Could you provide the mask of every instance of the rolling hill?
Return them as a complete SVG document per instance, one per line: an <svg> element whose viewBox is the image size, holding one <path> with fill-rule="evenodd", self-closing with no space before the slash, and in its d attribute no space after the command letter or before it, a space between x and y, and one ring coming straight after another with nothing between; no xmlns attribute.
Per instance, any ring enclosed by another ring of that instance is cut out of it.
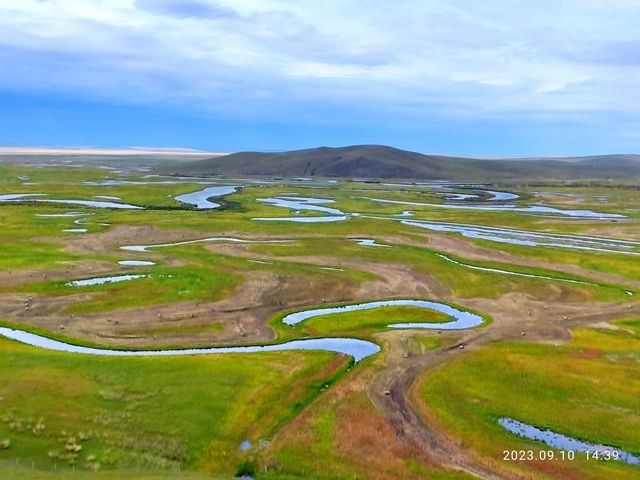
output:
<svg viewBox="0 0 640 480"><path fill-rule="evenodd" d="M336 148L324 147L274 153L254 152L242 152L200 160L165 166L167 172L177 174L200 175L249 176L364 178L378 179L392 178L399 179L467 180L528 179L581 179L640 178L640 155L607 155L582 157L486 159L440 156L423 154L380 145L359 145Z"/></svg>

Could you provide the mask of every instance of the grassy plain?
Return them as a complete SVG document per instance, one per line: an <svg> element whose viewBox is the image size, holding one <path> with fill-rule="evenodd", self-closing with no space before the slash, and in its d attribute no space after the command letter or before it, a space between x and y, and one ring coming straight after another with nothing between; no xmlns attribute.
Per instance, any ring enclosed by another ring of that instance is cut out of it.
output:
<svg viewBox="0 0 640 480"><path fill-rule="evenodd" d="M558 346L524 343L498 343L467 354L443 368L425 374L416 392L421 397L428 416L443 424L451 433L485 461L505 470L523 470L535 476L556 475L565 478L631 478L638 468L621 462L587 460L583 454L577 453L575 461L554 461L506 462L502 460L504 450L543 450L548 448L542 444L517 437L504 430L496 421L504 416L593 443L599 443L618 447L637 455L640 451L640 404L637 394L640 388L640 378L637 373L640 354L639 319L631 318L616 322L620 330L576 329L569 344Z"/></svg>
<svg viewBox="0 0 640 480"><path fill-rule="evenodd" d="M450 451L440 464L424 456L430 441L411 445L373 396L395 397L366 389L387 368L393 378L426 368L412 394L428 422L476 454L477 465L502 473L523 472L537 478L631 478L638 467L588 462L503 464L501 450L543 447L508 434L495 421L503 415L593 442L603 442L640 454L640 421L637 396L640 320L632 314L616 323L620 331L586 328L609 309L636 309L640 264L631 256L546 247L519 246L432 232L402 224L396 215L411 209L413 218L570 234L589 234L638 241L640 193L627 185L507 185L504 189L520 194L520 207L531 203L628 215L625 221L573 220L506 211L485 211L380 203L367 198L442 204L445 196L418 185L395 186L345 181L335 183L280 181L276 184L212 180L244 188L222 200L222 209L197 212L173 197L208 186L193 180L166 179L99 168L43 168L0 165L0 193L47 193L49 198L100 200L97 195L118 197L145 210L115 210L29 201L0 204L0 321L74 343L98 343L81 335L118 317L122 324L110 346L131 337L146 340L158 337L157 347L218 343L219 335L233 331L232 343L246 343L243 328L272 328L264 343L304 337L355 337L380 343L383 352L356 365L327 352L239 354L200 357L130 358L94 357L51 352L0 339L0 448L0 474L10 478L92 478L99 479L229 478L238 473L253 473L256 479L371 479L468 478L449 468L459 452ZM447 322L443 314L410 307L393 307L312 318L293 328L279 322L286 311L385 298L421 298L428 291L432 300L487 306L514 314L473 331L442 334L388 330L389 322ZM329 223L258 222L254 217L291 217L296 213L257 200L287 193L336 200L328 206L360 215ZM223 244L204 243L158 248L146 253L120 251L124 244L159 244L212 236L290 240L286 243ZM148 274L148 278L89 287L68 287L67 281L95 276L91 270L75 275L72 266L102 265L95 275ZM511 324L520 340L520 325L526 322L529 335L559 344L492 341L474 348L473 340L484 336L498 341ZM573 340L560 346L567 324L559 313L563 307L583 316L585 325L572 328ZM430 238L436 235L467 247L444 252ZM153 267L118 267L123 258L156 261ZM540 279L472 269L468 266L550 277ZM392 248L358 246L356 238L372 238ZM543 313L534 318L524 316L524 305L538 304ZM58 330L58 319L79 323L79 329ZM87 214L81 217L43 217L72 211ZM127 324L145 312L154 321ZM457 265L438 256L442 253L469 266ZM62 232L70 228L87 228L87 234ZM238 449L244 439L252 441L247 452ZM57 319L46 328L40 320L48 316ZM595 286L566 282L561 279L594 282ZM452 345L469 341L467 350ZM147 183L111 183L116 179ZM171 311L179 303L186 311Z"/></svg>
<svg viewBox="0 0 640 480"><path fill-rule="evenodd" d="M554 295L554 281L547 279L537 279L469 269L464 266L454 264L436 255L437 251L429 248L428 243L423 246L396 245L392 248L367 248L343 239L324 238L298 241L297 245L285 248L272 245L254 245L251 250L258 252L267 252L271 254L285 256L310 256L329 248L333 257L342 258L363 258L370 262L410 264L418 271L432 276L452 289L453 293L461 297L475 297L496 298L510 291L522 292L541 298L548 298ZM558 282L564 287L567 296L580 300L602 300L623 301L628 299L624 289L614 285L593 286ZM578 280L585 280L572 274L561 274L544 269L501 264L496 262L471 262L478 266L503 269L509 271Z"/></svg>
<svg viewBox="0 0 640 480"><path fill-rule="evenodd" d="M74 467L85 470L141 469L178 471L188 469L231 475L235 473L234 466L251 457L251 452L239 452L240 442L247 439L256 444L259 439L269 439L277 426L291 416L308 401L319 394L330 379L344 369L345 362L332 360L334 355L322 352L241 354L164 358L125 358L82 356L45 351L6 340L0 340L0 391L2 406L0 421L0 439L10 441L10 447L0 451L6 473L34 463L38 470L68 472Z"/></svg>

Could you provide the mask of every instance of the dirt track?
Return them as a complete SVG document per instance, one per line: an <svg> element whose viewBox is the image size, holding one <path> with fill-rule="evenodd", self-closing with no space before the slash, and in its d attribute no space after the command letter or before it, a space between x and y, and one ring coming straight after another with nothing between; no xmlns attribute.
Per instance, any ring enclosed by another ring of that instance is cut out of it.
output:
<svg viewBox="0 0 640 480"><path fill-rule="evenodd" d="M640 303L635 303L629 309L629 305L608 305L595 308L584 305L582 309L574 308L574 317L558 321L549 316L535 323L523 322L516 316L510 324L495 322L483 329L463 332L442 332L450 338L455 338L454 345L421 355L413 356L403 346L403 338L411 334L407 332L390 332L379 335L387 350L385 367L374 374L367 388L368 395L377 408L392 425L398 436L418 447L428 461L446 467L462 470L484 479L505 478L523 479L529 477L515 473L496 471L496 465L490 465L464 448L434 422L430 421L428 408L419 397L417 390L419 376L425 371L440 367L455 358L492 341L535 341L560 343L570 338L569 327L593 325L629 314L640 314ZM526 331L526 336L522 337L522 331Z"/></svg>

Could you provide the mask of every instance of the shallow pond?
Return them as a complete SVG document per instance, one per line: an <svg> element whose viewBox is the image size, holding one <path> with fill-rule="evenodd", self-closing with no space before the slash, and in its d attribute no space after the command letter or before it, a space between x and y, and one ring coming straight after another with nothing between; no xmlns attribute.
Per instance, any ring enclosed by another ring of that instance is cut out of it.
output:
<svg viewBox="0 0 640 480"><path fill-rule="evenodd" d="M482 201L489 201L493 202L500 201L513 201L519 199L520 195L509 192L490 190L486 189L485 185L479 184L451 184L446 188L450 190L458 189L471 190L478 193L481 193L490 195L490 198L483 198ZM480 195L475 195L473 196L477 197Z"/></svg>
<svg viewBox="0 0 640 480"><path fill-rule="evenodd" d="M543 430L528 424L506 417L502 417L497 421L500 425L515 435L537 441L554 448L562 450L594 453L610 455L614 459L627 463L635 465L640 465L640 457L634 455L623 450L614 447L598 444L593 444L554 432L548 429Z"/></svg>
<svg viewBox="0 0 640 480"><path fill-rule="evenodd" d="M396 214L393 216L400 217L409 217L414 216L414 212L410 211L404 211L400 214Z"/></svg>
<svg viewBox="0 0 640 480"><path fill-rule="evenodd" d="M337 209L324 206L322 205L336 202L331 199L308 197L302 197L281 195L273 198L258 198L257 201L274 206L291 209L295 215L299 215L301 211L314 211L326 213L330 215L324 216L307 217L303 216L283 217L257 217L251 219L255 221L282 221L300 223L319 223L343 221L347 220L347 214Z"/></svg>
<svg viewBox="0 0 640 480"><path fill-rule="evenodd" d="M519 195L508 192L497 191L487 190L482 191L492 195L492 198L489 199L489 201L512 201L521 197Z"/></svg>
<svg viewBox="0 0 640 480"><path fill-rule="evenodd" d="M344 212L337 209L323 206L323 204L334 203L334 200L309 197L298 197L280 196L282 197L268 198L258 198L257 201L278 207L287 208L296 211L301 211L305 210L310 211L316 211L330 214L331 215L345 215Z"/></svg>
<svg viewBox="0 0 640 480"><path fill-rule="evenodd" d="M374 343L358 339L342 338L322 338L290 341L285 343L260 346L239 346L181 349L163 350L142 350L134 351L106 349L81 346L70 344L20 330L0 327L0 335L30 345L50 350L82 354L87 354L111 356L167 356L236 353L244 353L301 350L321 350L345 354L351 356L357 362L380 351L380 347Z"/></svg>
<svg viewBox="0 0 640 480"><path fill-rule="evenodd" d="M99 277L87 279L70 281L64 284L67 286L72 286L77 287L99 285L111 283L115 283L137 279L147 277L147 275L139 274L133 274L131 275L123 275L104 277Z"/></svg>
<svg viewBox="0 0 640 480"><path fill-rule="evenodd" d="M295 325L310 318L326 315L346 312L367 310L391 306L409 306L434 310L445 314L454 319L450 322L434 323L394 323L387 326L390 328L410 328L433 329L448 330L474 328L484 322L482 317L473 313L461 310L446 304L438 302L420 300L404 299L379 301L354 304L335 307L321 308L297 312L286 315L281 321L287 325Z"/></svg>
<svg viewBox="0 0 640 480"><path fill-rule="evenodd" d="M377 243L375 239L357 238L350 239L355 242L359 245L369 247L381 247L390 248L391 246L392 245L381 244Z"/></svg>
<svg viewBox="0 0 640 480"><path fill-rule="evenodd" d="M239 187L237 186L217 186L213 187L209 187L198 191L180 195L174 198L180 202L194 205L196 209L202 210L219 208L221 205L218 203L209 201L210 198L218 197L222 197L236 192Z"/></svg>
<svg viewBox="0 0 640 480"><path fill-rule="evenodd" d="M118 264L126 266L151 266L155 265L155 262L150 261L130 260L123 260L118 262Z"/></svg>

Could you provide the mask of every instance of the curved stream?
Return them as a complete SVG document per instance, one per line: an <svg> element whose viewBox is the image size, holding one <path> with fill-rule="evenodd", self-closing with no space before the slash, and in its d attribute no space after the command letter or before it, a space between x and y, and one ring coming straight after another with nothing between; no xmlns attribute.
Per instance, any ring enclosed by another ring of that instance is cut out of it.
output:
<svg viewBox="0 0 640 480"><path fill-rule="evenodd" d="M465 191L470 191L488 194L492 196L482 201L498 202L507 201L513 201L519 199L520 195L509 192L487 190L480 188L473 188L463 185L453 185L450 187L446 187L447 192L440 192L440 194L446 196L446 200L463 201L474 199L478 199L480 195L477 193L460 193L454 190L459 187Z"/></svg>
<svg viewBox="0 0 640 480"><path fill-rule="evenodd" d="M155 265L155 262L151 261L129 260L121 260L123 261L118 261L118 264L126 266L151 266Z"/></svg>
<svg viewBox="0 0 640 480"><path fill-rule="evenodd" d="M590 210L568 210L539 205L520 206L508 204L502 205L478 205L446 204L438 204L419 202L394 200L366 197L361 198L385 204L393 204L419 206L423 206L435 208L472 210L495 211L510 211L526 213L543 213L558 216L565 216L574 218L589 219L620 219L627 217L621 214L595 212Z"/></svg>
<svg viewBox="0 0 640 480"><path fill-rule="evenodd" d="M123 275L103 277L97 277L66 282L64 286L72 286L77 287L99 285L106 284L115 283L149 277L148 275L140 274L133 274L129 275Z"/></svg>
<svg viewBox="0 0 640 480"><path fill-rule="evenodd" d="M478 239L523 246L532 246L555 247L591 251L632 255L640 255L640 251L636 250L640 246L640 242L576 235L557 234L468 224L414 220L401 220L401 224L427 229L432 231L457 233L467 238Z"/></svg>
<svg viewBox="0 0 640 480"><path fill-rule="evenodd" d="M498 191L488 190L481 190L492 195L489 201L511 201L519 199L520 195L509 192Z"/></svg>
<svg viewBox="0 0 640 480"><path fill-rule="evenodd" d="M318 338L288 341L280 344L242 346L212 347L159 350L121 350L75 345L21 330L0 326L0 335L29 345L56 351L84 354L123 356L163 356L232 353L244 353L293 350L322 350L350 355L357 362L380 351L380 347L372 342L351 338ZM399 300L378 301L335 307L315 309L289 314L282 319L283 324L294 325L306 319L322 315L351 311L364 310L397 305L412 306L439 311L453 318L453 321L442 323L398 323L387 325L391 328L425 328L446 330L472 328L484 322L481 316L441 303L428 301L403 299Z"/></svg>
<svg viewBox="0 0 640 480"><path fill-rule="evenodd" d="M376 239L366 238L351 238L349 239L355 242L359 245L367 247L381 247L390 248L393 246L389 245L377 243Z"/></svg>
<svg viewBox="0 0 640 480"><path fill-rule="evenodd" d="M334 208L322 206L325 204L336 202L331 199L325 199L309 197L279 196L272 198L257 198L256 200L262 203L283 208L288 208L295 211L304 211L302 210L322 212L333 215L344 215L344 212Z"/></svg>
<svg viewBox="0 0 640 480"><path fill-rule="evenodd" d="M464 329L476 327L484 322L483 318L476 314L458 309L452 306L443 303L430 301L406 299L378 301L333 307L306 310L289 314L282 319L282 322L287 325L295 325L303 321L314 317L346 312L367 310L391 306L409 306L433 310L443 313L453 319L452 321L440 323L415 322L407 323L393 323L388 325L389 328L414 328L448 330Z"/></svg>
<svg viewBox="0 0 640 480"><path fill-rule="evenodd" d="M279 344L265 345L193 348L185 349L153 350L118 350L102 348L88 347L70 344L21 330L4 327L0 327L0 335L29 345L55 351L83 354L87 354L111 356L165 356L188 355L232 353L246 353L280 351L297 350L322 350L345 354L353 357L355 362L378 352L381 348L374 343L358 339L346 338L319 338L300 340L295 340Z"/></svg>
<svg viewBox="0 0 640 480"><path fill-rule="evenodd" d="M347 220L348 216L340 210L323 205L336 202L331 199L280 195L273 198L256 198L258 202L278 207L292 209L297 216L302 211L308 211L321 212L328 215L322 216L305 216L283 217L258 217L251 219L257 221L283 221L303 223L318 223L342 221Z"/></svg>
<svg viewBox="0 0 640 480"><path fill-rule="evenodd" d="M595 283L559 277L555 277L518 272L474 265L460 262L443 254L436 253L436 256L451 263L471 269L481 271L524 277L566 282L570 283L588 285L597 287L601 285Z"/></svg>
<svg viewBox="0 0 640 480"><path fill-rule="evenodd" d="M286 243L290 240L248 240L231 237L210 237L201 239L181 241L172 243L147 245L135 245L121 246L120 249L122 250L138 252L147 252L148 254L150 248L157 248L177 246L196 243L211 242L220 242L243 243Z"/></svg>

